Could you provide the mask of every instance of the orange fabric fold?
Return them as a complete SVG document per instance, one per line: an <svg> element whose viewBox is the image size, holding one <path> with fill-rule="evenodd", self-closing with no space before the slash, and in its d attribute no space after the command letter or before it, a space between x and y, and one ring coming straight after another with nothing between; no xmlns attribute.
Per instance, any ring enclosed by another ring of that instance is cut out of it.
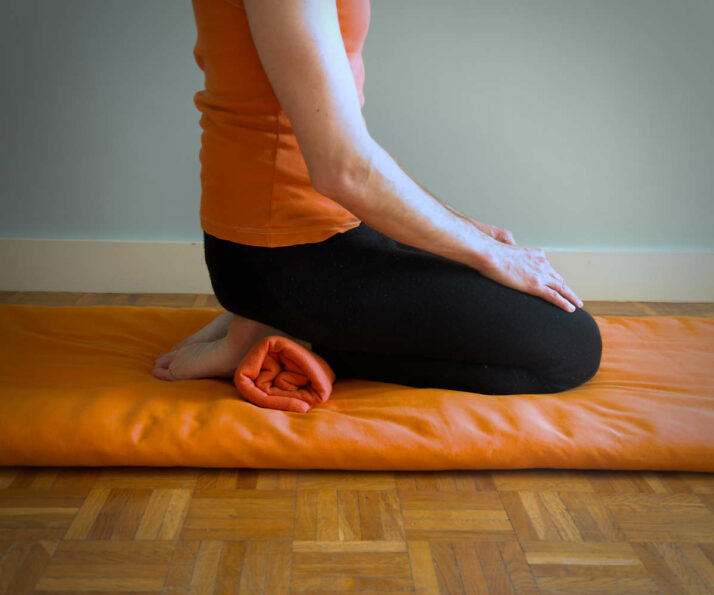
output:
<svg viewBox="0 0 714 595"><path fill-rule="evenodd" d="M336 376L329 364L320 356L287 337L272 335L257 341L240 362L234 375L234 384L242 396L249 401L262 407L301 413L306 413L315 405L325 402L330 396Z"/></svg>

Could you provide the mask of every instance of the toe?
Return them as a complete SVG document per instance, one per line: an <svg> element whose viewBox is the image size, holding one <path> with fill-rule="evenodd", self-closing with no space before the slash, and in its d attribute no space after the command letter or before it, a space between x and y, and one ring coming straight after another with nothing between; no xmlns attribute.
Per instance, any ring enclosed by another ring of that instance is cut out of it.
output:
<svg viewBox="0 0 714 595"><path fill-rule="evenodd" d="M170 352L165 354L160 355L154 362L154 366L158 368L167 368L171 362L175 354L174 352Z"/></svg>
<svg viewBox="0 0 714 595"><path fill-rule="evenodd" d="M168 368L157 367L152 370L152 375L157 378L163 380L172 381L176 380L171 372Z"/></svg>

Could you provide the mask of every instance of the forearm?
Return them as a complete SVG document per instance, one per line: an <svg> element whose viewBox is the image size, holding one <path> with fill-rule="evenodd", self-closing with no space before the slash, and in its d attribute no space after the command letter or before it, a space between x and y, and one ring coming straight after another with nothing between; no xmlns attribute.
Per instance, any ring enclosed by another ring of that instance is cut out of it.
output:
<svg viewBox="0 0 714 595"><path fill-rule="evenodd" d="M436 196L429 194L432 196L449 211L458 217L459 217L476 226L477 228L485 233L483 228L484 224L462 213L450 205L444 202ZM410 175L406 170L402 164L393 157L392 158L403 171L425 192L429 193L429 191Z"/></svg>
<svg viewBox="0 0 714 595"><path fill-rule="evenodd" d="M494 241L490 236L477 228L469 218L437 199L412 179L388 153L375 141L371 141L369 164L361 180L353 176L351 183L343 183L339 190L327 195L337 201L369 226L399 242L431 252L478 269L487 258Z"/></svg>

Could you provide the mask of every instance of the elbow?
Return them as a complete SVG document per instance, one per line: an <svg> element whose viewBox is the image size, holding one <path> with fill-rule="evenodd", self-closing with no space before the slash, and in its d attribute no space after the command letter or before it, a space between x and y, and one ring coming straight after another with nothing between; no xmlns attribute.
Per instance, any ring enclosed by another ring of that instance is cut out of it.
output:
<svg viewBox="0 0 714 595"><path fill-rule="evenodd" d="M332 168L322 171L316 174L310 174L313 186L319 193L339 203L341 198L346 192L348 183L342 169L338 168Z"/></svg>
<svg viewBox="0 0 714 595"><path fill-rule="evenodd" d="M355 156L344 160L337 166L326 168L315 174L310 174L313 185L316 190L351 211L353 206L360 203L360 197L364 195L364 191L367 186L371 171L371 160Z"/></svg>
<svg viewBox="0 0 714 595"><path fill-rule="evenodd" d="M323 166L318 169L312 167L309 171L310 180L314 189L318 192L332 199L332 194L335 194L335 190L339 182L339 175L336 175L336 168Z"/></svg>

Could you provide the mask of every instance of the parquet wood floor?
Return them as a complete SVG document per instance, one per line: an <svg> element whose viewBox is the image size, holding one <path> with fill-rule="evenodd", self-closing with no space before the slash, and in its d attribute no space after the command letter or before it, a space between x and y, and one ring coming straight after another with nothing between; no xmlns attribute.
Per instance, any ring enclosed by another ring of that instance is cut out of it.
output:
<svg viewBox="0 0 714 595"><path fill-rule="evenodd" d="M327 593L356 592L387 593L702 593L714 593L714 474L674 472L639 472L535 469L531 470L402 472L111 467L104 468L0 467L0 593L31 593ZM60 305L120 305L219 307L213 296L0 292L0 303ZM714 304L586 302L585 309L594 315L669 315L714 316Z"/></svg>

